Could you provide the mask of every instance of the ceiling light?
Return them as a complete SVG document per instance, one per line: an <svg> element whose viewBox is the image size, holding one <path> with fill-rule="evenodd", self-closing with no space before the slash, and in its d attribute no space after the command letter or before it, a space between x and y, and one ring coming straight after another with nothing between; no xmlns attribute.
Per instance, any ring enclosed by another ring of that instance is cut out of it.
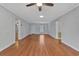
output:
<svg viewBox="0 0 79 59"><path fill-rule="evenodd" d="M42 15L40 15L40 18L44 18L44 16Z"/></svg>
<svg viewBox="0 0 79 59"><path fill-rule="evenodd" d="M42 3L37 3L37 6L42 6Z"/></svg>

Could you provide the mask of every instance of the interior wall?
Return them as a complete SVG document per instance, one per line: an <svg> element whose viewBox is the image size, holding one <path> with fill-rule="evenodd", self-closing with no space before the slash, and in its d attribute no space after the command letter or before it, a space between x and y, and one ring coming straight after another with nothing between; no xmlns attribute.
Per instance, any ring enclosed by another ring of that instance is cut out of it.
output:
<svg viewBox="0 0 79 59"><path fill-rule="evenodd" d="M47 34L48 32L48 25L47 27L48 24L35 23L30 23L30 25L29 27L31 28L29 29L30 31L29 30L30 34Z"/></svg>
<svg viewBox="0 0 79 59"><path fill-rule="evenodd" d="M6 9L4 7L0 6L0 51L4 50L5 49L11 45L15 43L15 30L16 18L21 21L20 22L20 23L18 27L19 29L19 39L21 39L28 35L29 33L29 25L25 20L18 18L12 13Z"/></svg>
<svg viewBox="0 0 79 59"><path fill-rule="evenodd" d="M62 41L66 44L79 51L79 7L77 7L77 8L73 10L59 19L58 18L60 25L60 30L62 33Z"/></svg>
<svg viewBox="0 0 79 59"><path fill-rule="evenodd" d="M57 22L53 21L49 23L48 26L49 35L50 35L55 38L56 36L56 23Z"/></svg>
<svg viewBox="0 0 79 59"><path fill-rule="evenodd" d="M30 30L29 32L30 29L29 26L29 23L24 20L18 20L20 21L19 28L19 39L22 39L30 34Z"/></svg>
<svg viewBox="0 0 79 59"><path fill-rule="evenodd" d="M0 51L1 51L6 48L8 47L15 42L15 16L8 11L4 9L6 8L4 8L0 6Z"/></svg>

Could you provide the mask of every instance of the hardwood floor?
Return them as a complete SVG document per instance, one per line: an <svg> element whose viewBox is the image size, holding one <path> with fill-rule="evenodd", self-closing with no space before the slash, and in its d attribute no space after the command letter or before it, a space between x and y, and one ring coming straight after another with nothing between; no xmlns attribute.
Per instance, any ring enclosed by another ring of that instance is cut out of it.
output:
<svg viewBox="0 0 79 59"><path fill-rule="evenodd" d="M73 49L62 43L58 43L58 40L53 38L48 35L31 35L27 37L20 41L20 44L18 48L16 48L16 46L14 44L8 48L4 50L1 52L0 53L1 56L79 56L79 52L74 50L75 49Z"/></svg>

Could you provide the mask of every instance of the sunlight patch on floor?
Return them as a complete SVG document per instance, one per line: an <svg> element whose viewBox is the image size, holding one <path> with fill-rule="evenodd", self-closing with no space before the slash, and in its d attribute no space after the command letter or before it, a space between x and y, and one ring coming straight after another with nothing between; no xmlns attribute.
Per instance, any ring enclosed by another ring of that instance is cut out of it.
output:
<svg viewBox="0 0 79 59"><path fill-rule="evenodd" d="M40 35L39 40L40 40L40 44L43 45L44 43L44 39L45 39L44 35Z"/></svg>

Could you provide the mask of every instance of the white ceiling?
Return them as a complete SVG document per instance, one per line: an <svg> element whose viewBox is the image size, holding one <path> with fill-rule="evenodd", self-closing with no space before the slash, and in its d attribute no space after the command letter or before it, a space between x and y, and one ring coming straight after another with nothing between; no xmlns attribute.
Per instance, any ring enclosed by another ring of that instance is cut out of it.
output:
<svg viewBox="0 0 79 59"><path fill-rule="evenodd" d="M25 20L29 22L40 23L47 23L51 21L55 20L61 16L65 14L79 5L79 4L75 3L55 3L54 7L43 6L42 10L43 11L39 12L37 6L26 7L25 5L28 3L5 3L7 4L3 3L5 4L0 4L1 5L16 15ZM41 18L38 16L43 15L44 15L44 18Z"/></svg>

